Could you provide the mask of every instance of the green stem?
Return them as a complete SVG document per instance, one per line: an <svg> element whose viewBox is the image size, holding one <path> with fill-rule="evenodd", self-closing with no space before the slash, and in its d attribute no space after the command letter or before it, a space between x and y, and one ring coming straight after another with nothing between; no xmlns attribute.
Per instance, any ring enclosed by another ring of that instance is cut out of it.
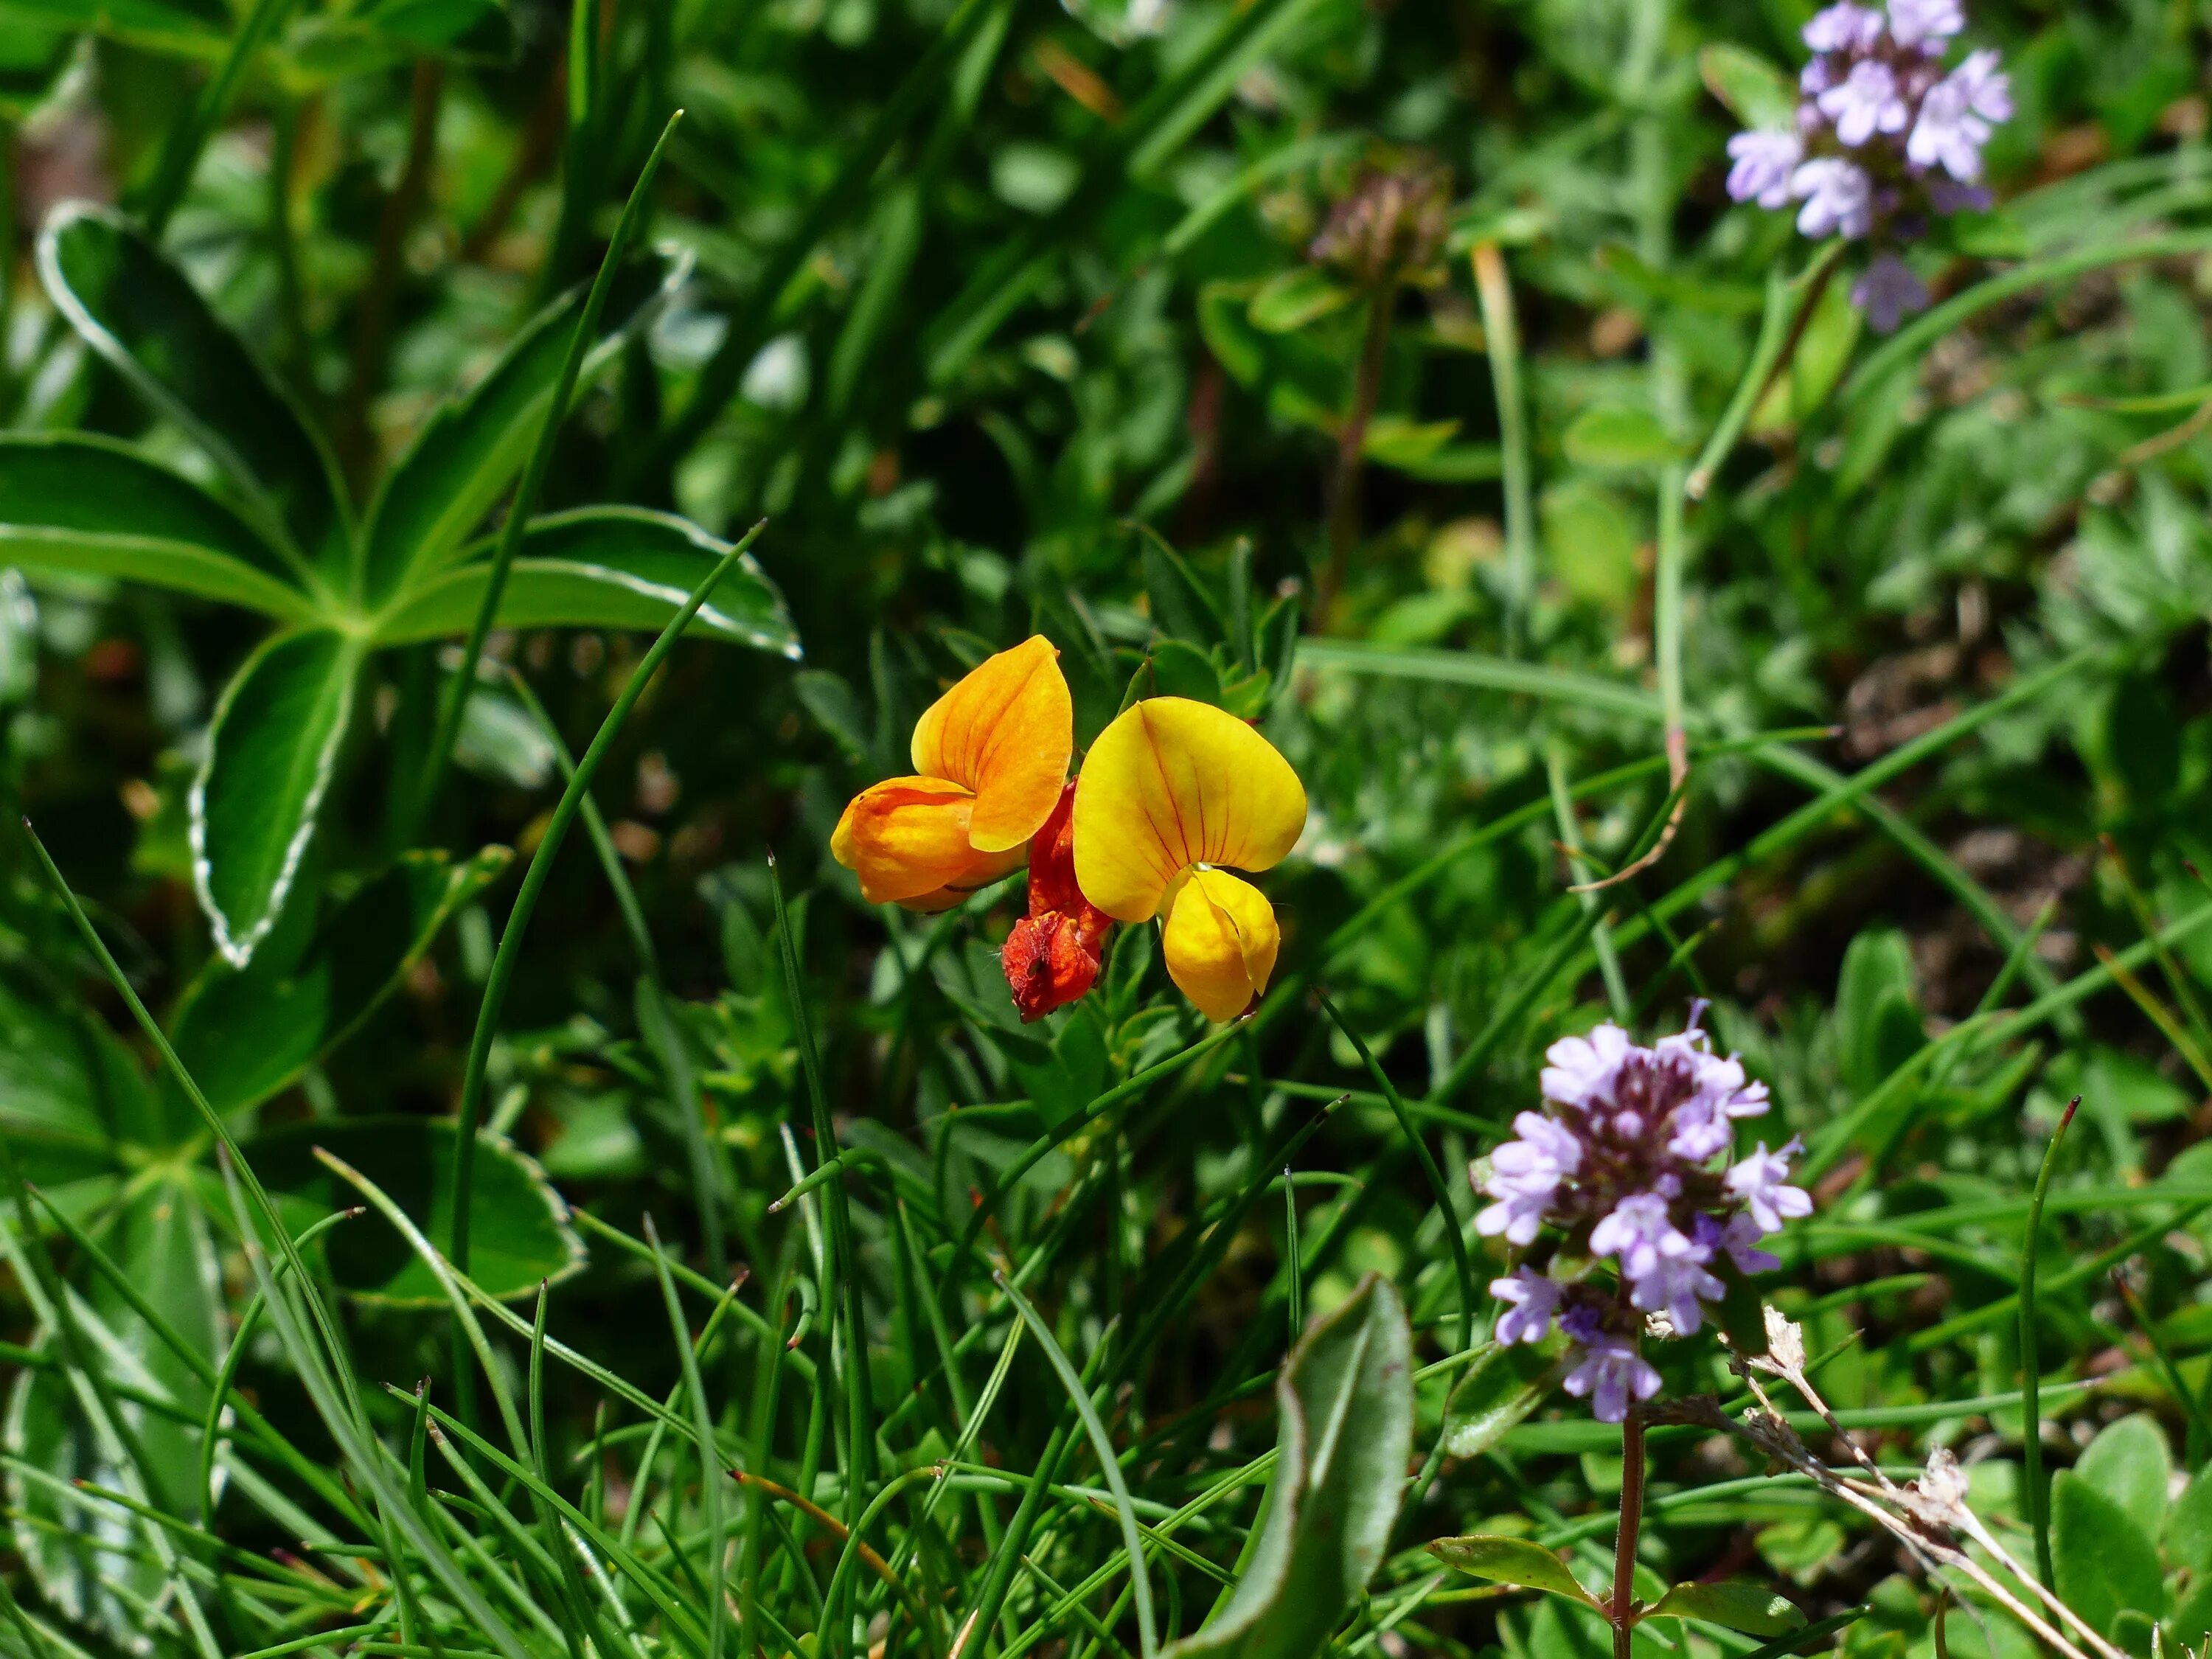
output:
<svg viewBox="0 0 2212 1659"><path fill-rule="evenodd" d="M172 131L138 212L150 236L157 241L188 188L203 150L227 112L247 64L290 4L292 0L257 0L188 118Z"/></svg>
<svg viewBox="0 0 2212 1659"><path fill-rule="evenodd" d="M2042 1215L2061 1144L2081 1101L2078 1095L2067 1105L2046 1148L2033 1193L2027 1219L2020 1279L2019 1318L2023 1426L2022 1457L2026 1504L2034 1539L2037 1572L2046 1588L2055 1583L2050 1533L2048 1490L2042 1457L2036 1295L2037 1255Z"/></svg>
<svg viewBox="0 0 2212 1659"><path fill-rule="evenodd" d="M459 671L444 701L418 788L414 820L418 826L432 805L459 732L461 720L527 520L533 512L551 462L556 436L568 408L586 352L598 331L620 263L642 219L650 187L683 111L672 113L647 160L619 220L568 346L536 442L507 516L489 568L486 586L464 648ZM719 580L727 558L713 580Z"/></svg>
<svg viewBox="0 0 2212 1659"><path fill-rule="evenodd" d="M1536 556L1530 459L1525 405L1520 375L1520 351L1510 281L1501 250L1494 242L1478 243L1472 258L1500 427L1504 505L1507 589L1506 654L1517 654L1527 631L1535 583Z"/></svg>

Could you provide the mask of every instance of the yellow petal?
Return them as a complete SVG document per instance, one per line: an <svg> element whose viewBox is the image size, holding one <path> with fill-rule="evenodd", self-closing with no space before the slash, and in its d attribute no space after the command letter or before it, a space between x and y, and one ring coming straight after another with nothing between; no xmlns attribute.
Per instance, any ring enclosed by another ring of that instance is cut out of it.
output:
<svg viewBox="0 0 2212 1659"><path fill-rule="evenodd" d="M1169 908L1162 934L1163 952L1171 980L1211 1021L1235 1019L1267 987L1279 947L1279 931L1270 902L1250 884L1218 870L1199 869L1180 885Z"/></svg>
<svg viewBox="0 0 2212 1659"><path fill-rule="evenodd" d="M1176 697L1140 701L1115 719L1092 745L1080 775L1074 808L1075 860L1079 884L1092 904L1125 923L1141 921L1157 914L1170 887L1183 870L1205 863L1258 872L1277 864L1297 842L1306 818L1306 796L1296 773L1269 742L1245 722L1212 705Z"/></svg>
<svg viewBox="0 0 2212 1659"><path fill-rule="evenodd" d="M911 757L917 771L965 787L975 798L967 834L975 849L999 853L1026 843L1049 815L1064 785L1073 749L1072 698L1050 641L1035 635L1022 644L987 659L923 714L914 732Z"/></svg>
<svg viewBox="0 0 2212 1659"><path fill-rule="evenodd" d="M975 797L955 782L928 775L890 779L872 787L850 801L833 834L831 849L838 862L858 873L864 896L871 902L896 902L921 911L946 908L963 893L1010 872L1022 861L1021 851L981 853L972 845L969 828Z"/></svg>

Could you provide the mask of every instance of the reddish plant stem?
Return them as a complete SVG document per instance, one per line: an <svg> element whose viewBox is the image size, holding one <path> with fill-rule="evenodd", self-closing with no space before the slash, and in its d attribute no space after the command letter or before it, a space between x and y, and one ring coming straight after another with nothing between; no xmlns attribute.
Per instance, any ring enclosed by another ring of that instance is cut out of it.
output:
<svg viewBox="0 0 2212 1659"><path fill-rule="evenodd" d="M1613 1582L1609 1614L1613 1628L1614 1659L1629 1659L1634 1610L1633 1577L1644 1503L1645 1479L1645 1421L1641 1406L1632 1401L1623 1423L1623 1468L1619 1528L1617 1534Z"/></svg>
<svg viewBox="0 0 2212 1659"><path fill-rule="evenodd" d="M1365 335L1357 370L1352 404L1341 429L1330 496L1327 533L1328 550L1316 598L1314 621L1316 629L1326 629L1328 615L1347 575L1351 549L1358 534L1364 441L1377 404L1396 292L1395 274L1377 283L1370 298Z"/></svg>

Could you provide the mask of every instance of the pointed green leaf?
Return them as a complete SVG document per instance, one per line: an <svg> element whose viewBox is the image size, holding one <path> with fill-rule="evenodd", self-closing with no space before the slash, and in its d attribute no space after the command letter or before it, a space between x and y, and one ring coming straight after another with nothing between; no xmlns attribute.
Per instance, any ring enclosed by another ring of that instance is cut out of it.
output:
<svg viewBox="0 0 2212 1659"><path fill-rule="evenodd" d="M76 331L162 416L177 422L223 468L258 507L257 518L341 591L350 582L350 526L336 468L318 433L242 338L223 322L168 257L113 210L79 202L64 204L51 216L38 244L38 267L50 295Z"/></svg>
<svg viewBox="0 0 2212 1659"><path fill-rule="evenodd" d="M242 1150L295 1229L361 1200L359 1193L314 1158L314 1148L322 1146L364 1176L402 1208L429 1239L450 1237L455 1128L451 1121L414 1117L374 1117L295 1124L256 1138ZM507 1301L536 1293L541 1281L558 1281L581 1269L586 1254L564 1204L535 1163L499 1136L480 1135L474 1164L471 1210L471 1277L489 1294ZM332 1278L341 1289L360 1299L384 1305L441 1306L445 1298L434 1278L398 1231L380 1224L341 1228L329 1235L325 1248Z"/></svg>
<svg viewBox="0 0 2212 1659"><path fill-rule="evenodd" d="M1479 1351L1447 1399L1443 1430L1443 1452L1455 1458L1474 1457L1491 1449L1540 1404L1556 1384L1563 1368L1560 1362L1546 1360L1527 1346L1490 1342Z"/></svg>
<svg viewBox="0 0 2212 1659"><path fill-rule="evenodd" d="M243 605L284 621L306 621L313 615L313 604L296 584L303 572L198 486L110 440L78 434L0 435L0 561L33 569L109 576Z"/></svg>
<svg viewBox="0 0 2212 1659"><path fill-rule="evenodd" d="M276 636L252 656L222 696L210 732L207 757L191 790L189 806L195 884L222 953L236 967L244 967L283 909L307 849L346 732L361 658L358 642L330 630L313 629Z"/></svg>
<svg viewBox="0 0 2212 1659"><path fill-rule="evenodd" d="M1569 426L1561 441L1568 459L1578 465L1607 470L1626 470L1655 466L1679 458L1681 450L1656 418L1646 410L1622 405L1599 405L1583 410Z"/></svg>
<svg viewBox="0 0 2212 1659"><path fill-rule="evenodd" d="M465 542L517 479L537 440L586 296L581 288L554 301L526 326L475 387L438 408L392 470L372 507L363 534L367 595L371 605L380 605L428 580L459 556ZM623 273L609 298L602 337L586 356L577 382L580 394L613 362L626 341L647 324L690 270L688 258L634 266Z"/></svg>
<svg viewBox="0 0 2212 1659"><path fill-rule="evenodd" d="M73 1212L82 1208L80 1200L105 1193L126 1148L167 1144L153 1093L135 1059L101 1023L28 967L0 964L0 1127L26 1176Z"/></svg>
<svg viewBox="0 0 2212 1659"><path fill-rule="evenodd" d="M502 593L497 620L501 627L580 627L658 630L681 610L694 588L730 545L681 519L639 508L589 508L540 518L528 525ZM691 625L695 631L797 659L801 649L781 593L748 553L722 581ZM465 634L473 621L489 575L486 561L473 560L433 577L377 622L378 643L396 644Z"/></svg>
<svg viewBox="0 0 2212 1659"><path fill-rule="evenodd" d="M1488 1582L1539 1590L1595 1607L1600 1605L1556 1555L1529 1540L1495 1535L1476 1534L1433 1540L1428 1547L1431 1553L1447 1565Z"/></svg>
<svg viewBox="0 0 2212 1659"><path fill-rule="evenodd" d="M1645 1615L1695 1619L1747 1634L1776 1637L1806 1626L1806 1616L1788 1598L1761 1587L1741 1582L1676 1584Z"/></svg>
<svg viewBox="0 0 2212 1659"><path fill-rule="evenodd" d="M1340 285L1313 266L1302 265L1288 268L1264 283L1250 300L1248 313L1254 326L1270 334L1293 332L1353 302L1358 296L1357 290Z"/></svg>
<svg viewBox="0 0 2212 1659"><path fill-rule="evenodd" d="M220 960L210 963L187 990L171 1024L171 1040L185 1066L218 1113L234 1114L258 1103L294 1081L307 1066L350 1036L419 960L452 916L499 877L513 860L509 848L491 846L458 865L437 852L413 852L357 888L321 920L297 961L286 962L274 948L262 950L242 970Z"/></svg>
<svg viewBox="0 0 2212 1659"><path fill-rule="evenodd" d="M1379 1565L1398 1511L1412 1446L1413 1412L1408 1321L1398 1295L1389 1281L1370 1273L1343 1304L1311 1322L1278 1379L1279 1457L1267 1517L1258 1546L1227 1604L1207 1627L1165 1650L1171 1659L1304 1659L1322 1650Z"/></svg>

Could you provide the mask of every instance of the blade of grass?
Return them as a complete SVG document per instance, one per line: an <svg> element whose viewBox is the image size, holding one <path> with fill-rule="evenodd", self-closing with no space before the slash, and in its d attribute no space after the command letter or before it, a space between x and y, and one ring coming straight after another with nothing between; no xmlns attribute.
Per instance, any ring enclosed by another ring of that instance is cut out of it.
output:
<svg viewBox="0 0 2212 1659"><path fill-rule="evenodd" d="M486 1069L500 1015L520 957L522 942L556 855L592 781L635 704L692 618L762 530L757 524L719 559L649 647L615 701L557 801L524 876L488 974L465 1071L457 1130L453 1213L447 1256L457 1271L466 1275L470 1249L469 1229L477 1137L482 1121Z"/></svg>
<svg viewBox="0 0 2212 1659"><path fill-rule="evenodd" d="M649 191L670 140L684 112L673 112L653 147L627 201L571 337L536 441L508 509L491 560L485 588L463 649L458 671L444 699L419 781L411 822L419 826L434 802L477 677L477 671L527 520L536 508L552 458L556 437L568 412L585 356L594 340L618 270L644 216ZM466 1267L465 1248L455 1249L456 1264ZM679 618L688 625L690 611ZM458 1238L465 1239L465 1221Z"/></svg>
<svg viewBox="0 0 2212 1659"><path fill-rule="evenodd" d="M707 1659L721 1659L726 1638L727 1600L723 1589L726 1550L720 1456L715 1445L712 1419L696 1353L654 1224L649 1214L642 1221L647 1243L653 1249L662 1298L679 1352L683 1381L688 1399L701 1473L702 1505L705 1514L712 1583L708 1594Z"/></svg>
<svg viewBox="0 0 2212 1659"><path fill-rule="evenodd" d="M2038 1575L2047 1588L2056 1586L2050 1534L2049 1494L2041 1449L2040 1376L2036 1300L2038 1260L2042 1218L2061 1145L2081 1101L2078 1095L2068 1103L2045 1148L2028 1207L2020 1272L2019 1326L2023 1421L2022 1474L2026 1511L2033 1536Z"/></svg>

